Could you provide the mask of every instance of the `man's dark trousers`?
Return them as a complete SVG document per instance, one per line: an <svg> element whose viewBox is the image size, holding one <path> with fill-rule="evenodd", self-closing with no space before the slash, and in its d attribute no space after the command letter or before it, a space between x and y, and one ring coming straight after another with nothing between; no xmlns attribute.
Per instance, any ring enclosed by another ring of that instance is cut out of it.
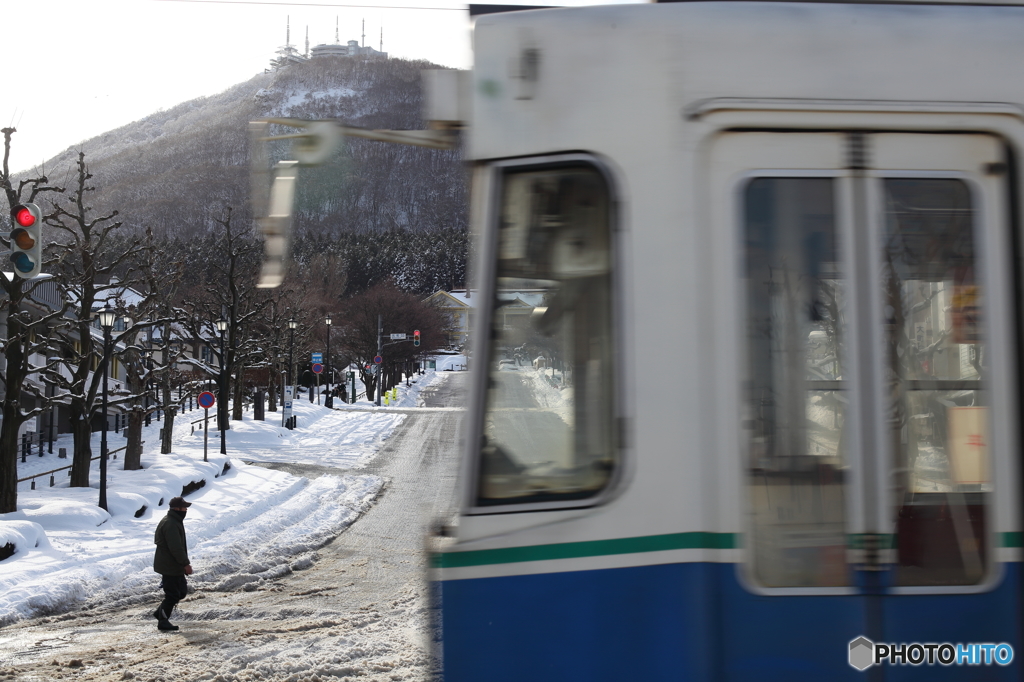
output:
<svg viewBox="0 0 1024 682"><path fill-rule="evenodd" d="M178 576L172 576L162 575L161 586L165 592L165 597L158 610L158 617L162 620L167 620L171 617L171 613L178 602L187 597L187 582L184 575Z"/></svg>

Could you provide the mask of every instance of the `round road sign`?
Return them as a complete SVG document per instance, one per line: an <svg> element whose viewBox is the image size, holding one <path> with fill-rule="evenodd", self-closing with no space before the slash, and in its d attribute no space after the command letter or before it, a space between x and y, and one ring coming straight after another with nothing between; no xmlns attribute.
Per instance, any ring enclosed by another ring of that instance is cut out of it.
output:
<svg viewBox="0 0 1024 682"><path fill-rule="evenodd" d="M319 363L313 363L312 366L312 372L318 374L322 373L324 368L323 364Z"/></svg>
<svg viewBox="0 0 1024 682"><path fill-rule="evenodd" d="M373 362L376 364L381 364L383 359L382 360L382 356L378 355L374 357Z"/></svg>
<svg viewBox="0 0 1024 682"><path fill-rule="evenodd" d="M197 400L199 406L208 409L213 407L216 401L215 397L213 393L208 391L203 391L205 392L200 393Z"/></svg>

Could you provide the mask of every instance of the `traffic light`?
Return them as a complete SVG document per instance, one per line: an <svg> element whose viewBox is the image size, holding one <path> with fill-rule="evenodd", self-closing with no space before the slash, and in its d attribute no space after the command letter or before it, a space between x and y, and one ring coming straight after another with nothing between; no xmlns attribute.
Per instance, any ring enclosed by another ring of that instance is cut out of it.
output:
<svg viewBox="0 0 1024 682"><path fill-rule="evenodd" d="M413 335L413 342L414 346L420 346L421 340L420 330L414 330Z"/></svg>
<svg viewBox="0 0 1024 682"><path fill-rule="evenodd" d="M10 259L14 265L15 273L24 280L40 275L42 260L42 215L40 209L35 204L27 203L15 206L11 211L13 228L10 234L11 250Z"/></svg>

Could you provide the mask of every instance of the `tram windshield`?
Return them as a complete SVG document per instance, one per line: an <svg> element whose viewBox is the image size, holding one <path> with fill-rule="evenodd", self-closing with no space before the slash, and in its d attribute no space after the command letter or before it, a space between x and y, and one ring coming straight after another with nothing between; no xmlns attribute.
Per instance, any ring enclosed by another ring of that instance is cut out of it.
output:
<svg viewBox="0 0 1024 682"><path fill-rule="evenodd" d="M478 484L478 506L579 500L592 497L606 487L615 468L612 407L610 252L610 205L607 186L602 176L590 167L579 167L507 172L503 179L498 231L497 278L491 316L492 344Z"/></svg>

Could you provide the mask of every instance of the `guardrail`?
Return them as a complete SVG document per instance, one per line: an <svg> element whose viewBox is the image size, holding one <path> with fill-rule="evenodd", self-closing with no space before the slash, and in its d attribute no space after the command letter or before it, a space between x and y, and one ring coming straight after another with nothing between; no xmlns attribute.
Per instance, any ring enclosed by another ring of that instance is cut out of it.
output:
<svg viewBox="0 0 1024 682"><path fill-rule="evenodd" d="M70 476L73 465L67 466L39 473L19 479L15 482L19 483L27 481L31 481L31 490L35 490L36 486L35 479L43 476L50 475L50 482L49 487L54 487L55 483L55 479L54 474L63 470L68 470L68 476ZM127 449L127 445L113 450L108 450L108 456L112 455L112 459L117 460L117 453ZM102 454L95 457L90 458L90 462L95 461L102 458ZM146 441L142 441L140 445L144 445Z"/></svg>

